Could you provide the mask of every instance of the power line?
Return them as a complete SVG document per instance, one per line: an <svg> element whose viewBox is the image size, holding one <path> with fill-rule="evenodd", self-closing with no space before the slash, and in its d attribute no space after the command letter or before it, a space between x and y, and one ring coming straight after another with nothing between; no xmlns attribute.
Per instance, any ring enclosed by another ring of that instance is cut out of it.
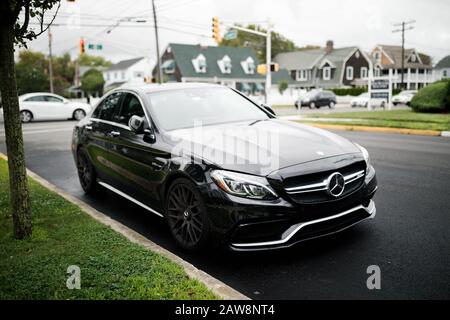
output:
<svg viewBox="0 0 450 320"><path fill-rule="evenodd" d="M401 62L402 66L401 73L401 87L404 88L404 74L405 54L405 31L411 30L415 27L411 25L417 21L413 20L412 20L407 22L403 21L404 22L394 24L395 27L401 27L400 29L396 29L391 32L396 33L401 32L402 34L402 57Z"/></svg>

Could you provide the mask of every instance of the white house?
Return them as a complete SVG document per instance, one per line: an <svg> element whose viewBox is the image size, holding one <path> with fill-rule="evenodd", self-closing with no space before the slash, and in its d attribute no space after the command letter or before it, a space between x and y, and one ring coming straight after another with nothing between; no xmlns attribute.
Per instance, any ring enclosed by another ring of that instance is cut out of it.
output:
<svg viewBox="0 0 450 320"><path fill-rule="evenodd" d="M105 91L118 87L125 84L137 85L146 83L151 81L151 72L153 67L153 63L148 58L140 57L137 58L126 60L121 61L113 65L103 72L103 76L105 81Z"/></svg>
<svg viewBox="0 0 450 320"><path fill-rule="evenodd" d="M450 54L439 61L434 68L434 70L435 80L448 79L450 79Z"/></svg>

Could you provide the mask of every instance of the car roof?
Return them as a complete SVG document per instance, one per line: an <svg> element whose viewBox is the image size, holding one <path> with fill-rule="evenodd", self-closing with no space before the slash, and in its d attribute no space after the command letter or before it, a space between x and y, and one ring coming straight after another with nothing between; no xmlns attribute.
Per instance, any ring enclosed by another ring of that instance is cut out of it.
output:
<svg viewBox="0 0 450 320"><path fill-rule="evenodd" d="M44 95L49 95L58 97L62 98L62 97L56 94L51 93L47 92L36 92L32 93L27 93L20 96L22 98L26 98L35 96Z"/></svg>
<svg viewBox="0 0 450 320"><path fill-rule="evenodd" d="M137 91L144 94L158 92L174 90L186 89L201 88L226 88L226 86L216 84L192 82L188 83L181 83L176 83L153 84L139 85L125 85L115 89L115 91L128 90Z"/></svg>

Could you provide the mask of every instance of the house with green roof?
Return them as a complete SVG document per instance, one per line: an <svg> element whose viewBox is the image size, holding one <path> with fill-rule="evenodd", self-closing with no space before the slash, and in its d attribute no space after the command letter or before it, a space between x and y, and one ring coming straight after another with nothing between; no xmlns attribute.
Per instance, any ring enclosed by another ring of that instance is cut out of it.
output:
<svg viewBox="0 0 450 320"><path fill-rule="evenodd" d="M209 46L171 43L167 47L161 57L161 66L164 82L200 82L217 83L228 86L249 94L263 94L264 90L265 76L258 74L256 70L259 62L255 52L252 48L244 47L214 46ZM281 81L287 81L289 86L295 84L286 69L281 71L272 73L272 84L277 85ZM153 76L155 79L157 72L157 66L153 71Z"/></svg>
<svg viewBox="0 0 450 320"><path fill-rule="evenodd" d="M370 67L370 59L360 48L355 46L342 48L334 48L333 41L329 40L324 48L281 53L276 56L274 60L283 68L287 69L290 73L291 77L295 80L297 87L309 89L310 88L321 88L326 89L347 87L366 86Z"/></svg>
<svg viewBox="0 0 450 320"><path fill-rule="evenodd" d="M448 79L450 78L450 54L442 59L435 65L434 70L434 75L435 80Z"/></svg>

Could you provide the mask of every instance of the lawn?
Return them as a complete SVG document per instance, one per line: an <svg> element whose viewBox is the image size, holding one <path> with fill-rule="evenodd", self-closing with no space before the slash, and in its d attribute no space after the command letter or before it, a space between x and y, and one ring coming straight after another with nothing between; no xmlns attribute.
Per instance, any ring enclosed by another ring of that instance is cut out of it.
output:
<svg viewBox="0 0 450 320"><path fill-rule="evenodd" d="M76 206L56 194L49 191L36 182L30 179L30 192L32 204L33 234L28 240L14 240L12 233L12 219L10 215L7 170L7 162L0 159L0 299L218 299L202 283L189 278L181 267L162 256L130 242L126 238L93 219ZM80 266L81 274L81 289L69 290L65 284L70 275L66 273L70 265Z"/></svg>
<svg viewBox="0 0 450 320"><path fill-rule="evenodd" d="M443 131L450 131L450 114L417 113L410 110L392 110L390 111L379 111L347 112L323 114L309 114L304 116L303 122L308 122L308 118L326 118L331 120L322 123L338 124L359 125L368 126L389 127L415 129L419 129ZM342 120L339 119L352 119L352 121Z"/></svg>

